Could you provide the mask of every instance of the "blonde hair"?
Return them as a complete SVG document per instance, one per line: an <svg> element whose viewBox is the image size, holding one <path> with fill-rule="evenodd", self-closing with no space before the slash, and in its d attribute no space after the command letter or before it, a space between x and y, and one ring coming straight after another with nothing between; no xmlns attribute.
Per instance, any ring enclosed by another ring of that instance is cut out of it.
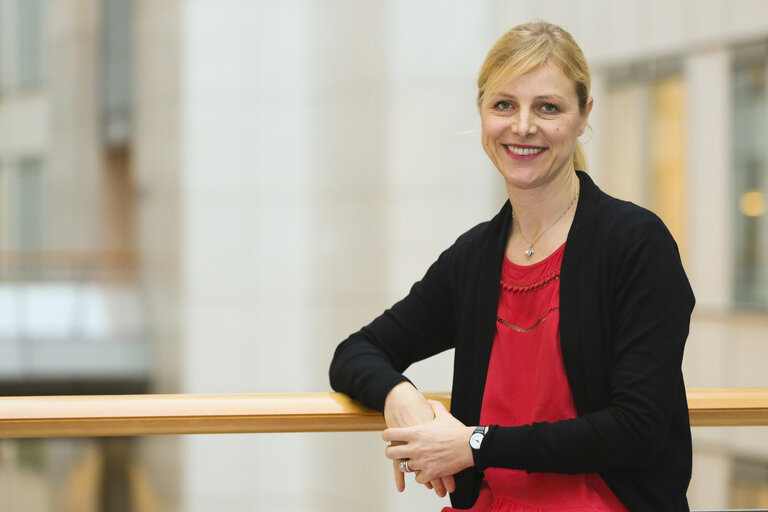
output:
<svg viewBox="0 0 768 512"><path fill-rule="evenodd" d="M477 104L481 107L483 99L487 94L492 94L502 86L527 73L536 69L549 62L555 64L569 79L573 81L581 113L586 112L591 82L589 68L583 52L571 35L559 26L543 21L536 21L515 26L499 38L489 51L479 73ZM575 169L587 171L586 161L581 145L577 140L573 160Z"/></svg>

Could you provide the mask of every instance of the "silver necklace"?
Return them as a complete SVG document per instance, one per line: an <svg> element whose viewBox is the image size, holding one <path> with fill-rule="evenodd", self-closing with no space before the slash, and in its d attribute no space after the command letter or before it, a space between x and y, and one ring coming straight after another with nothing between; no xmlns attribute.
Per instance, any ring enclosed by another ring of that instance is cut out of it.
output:
<svg viewBox="0 0 768 512"><path fill-rule="evenodd" d="M531 242L526 238L518 224L518 228L524 240L528 245L528 247L524 252L525 256L529 258L535 253L534 245L540 238L557 224L568 212L573 206L576 202L579 196L579 189L577 192L573 200L561 215L555 220L553 224L543 231ZM513 221L514 226L515 220L514 210L512 211Z"/></svg>

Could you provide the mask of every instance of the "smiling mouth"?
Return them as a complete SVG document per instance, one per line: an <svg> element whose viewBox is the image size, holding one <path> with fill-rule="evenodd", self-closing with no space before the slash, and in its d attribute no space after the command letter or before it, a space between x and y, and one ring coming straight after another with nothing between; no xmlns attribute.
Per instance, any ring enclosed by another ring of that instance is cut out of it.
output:
<svg viewBox="0 0 768 512"><path fill-rule="evenodd" d="M536 155L544 151L546 148L534 147L522 147L511 145L503 145L507 150L515 155L522 156L529 156Z"/></svg>

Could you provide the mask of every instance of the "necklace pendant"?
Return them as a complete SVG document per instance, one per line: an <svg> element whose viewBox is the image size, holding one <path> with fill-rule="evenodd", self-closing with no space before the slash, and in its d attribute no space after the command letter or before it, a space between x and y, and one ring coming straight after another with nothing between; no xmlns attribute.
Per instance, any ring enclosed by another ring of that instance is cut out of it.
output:
<svg viewBox="0 0 768 512"><path fill-rule="evenodd" d="M534 253L535 252L532 243L529 243L529 247L528 248L524 253L526 257L531 257Z"/></svg>

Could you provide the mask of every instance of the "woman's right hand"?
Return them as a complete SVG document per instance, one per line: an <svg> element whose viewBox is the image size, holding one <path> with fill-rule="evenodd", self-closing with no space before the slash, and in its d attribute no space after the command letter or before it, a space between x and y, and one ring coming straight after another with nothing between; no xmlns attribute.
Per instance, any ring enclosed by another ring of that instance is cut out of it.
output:
<svg viewBox="0 0 768 512"><path fill-rule="evenodd" d="M435 417L434 412L427 400L410 382L405 381L398 384L390 390L385 401L384 416L387 427L405 427L423 424L432 421ZM425 484L429 489L434 489L438 496L443 497L448 493L455 491L455 484L453 476L448 476ZM403 492L405 485L405 475L400 469L398 460L394 460L393 464L395 481L398 492Z"/></svg>

